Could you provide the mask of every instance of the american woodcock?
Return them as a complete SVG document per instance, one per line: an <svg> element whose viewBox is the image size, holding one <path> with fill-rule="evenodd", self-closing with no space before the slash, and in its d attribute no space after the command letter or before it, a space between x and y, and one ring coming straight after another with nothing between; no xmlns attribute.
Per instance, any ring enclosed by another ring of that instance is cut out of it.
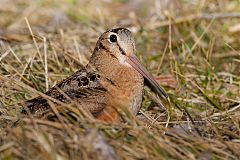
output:
<svg viewBox="0 0 240 160"><path fill-rule="evenodd" d="M169 98L167 94L159 85L148 71L141 64L135 54L135 43L134 38L129 30L124 28L116 28L104 32L97 41L96 46L88 64L84 70L80 70L76 72L71 76L61 82L44 94L65 103L71 103L71 101L77 102L83 109L87 109L95 118L105 121L118 121L121 119L117 109L120 107L128 107L132 113L136 115L141 106L143 93L144 79L148 82L156 92L162 94L165 98ZM50 109L48 101L40 95L39 97L26 101L25 105L32 114L43 114L45 110Z"/></svg>

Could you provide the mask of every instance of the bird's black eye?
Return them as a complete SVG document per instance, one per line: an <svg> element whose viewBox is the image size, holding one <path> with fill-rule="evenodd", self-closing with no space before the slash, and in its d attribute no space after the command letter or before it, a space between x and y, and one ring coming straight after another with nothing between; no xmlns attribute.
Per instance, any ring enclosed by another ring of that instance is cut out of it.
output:
<svg viewBox="0 0 240 160"><path fill-rule="evenodd" d="M110 42L115 43L113 42L117 42L117 36L113 34L111 35L110 36Z"/></svg>

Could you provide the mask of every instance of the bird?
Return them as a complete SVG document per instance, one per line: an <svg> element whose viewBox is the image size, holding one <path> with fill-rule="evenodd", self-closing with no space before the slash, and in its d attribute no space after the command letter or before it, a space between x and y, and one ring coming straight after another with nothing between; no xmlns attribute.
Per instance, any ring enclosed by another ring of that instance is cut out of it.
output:
<svg viewBox="0 0 240 160"><path fill-rule="evenodd" d="M157 83L152 74L148 72L146 68L141 64L136 55L135 41L131 31L125 28L113 28L102 33L97 42L94 50L87 65L82 69L79 70L50 89L44 94L64 103L70 103L73 101L77 103L82 109L86 110L92 114L92 116L98 120L106 122L117 122L121 121L121 116L119 112L119 108L128 108L134 116L138 113L141 107L143 97L144 81L158 94L167 99L169 97L165 90ZM42 116L46 110L51 110L49 102L46 98L39 96L24 102L24 114L28 110L30 114L34 115L36 114Z"/></svg>

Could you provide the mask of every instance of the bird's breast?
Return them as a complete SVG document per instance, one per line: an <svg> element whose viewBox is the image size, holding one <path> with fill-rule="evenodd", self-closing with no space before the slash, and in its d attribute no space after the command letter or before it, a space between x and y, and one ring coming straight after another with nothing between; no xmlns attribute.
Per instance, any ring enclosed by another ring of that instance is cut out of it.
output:
<svg viewBox="0 0 240 160"><path fill-rule="evenodd" d="M123 68L114 74L114 78L111 78L110 82L105 83L107 89L110 94L109 100L112 101L113 105L116 107L125 107L130 108L130 110L133 114L137 114L140 108L142 101L143 92L144 80L141 74L140 74L132 68Z"/></svg>

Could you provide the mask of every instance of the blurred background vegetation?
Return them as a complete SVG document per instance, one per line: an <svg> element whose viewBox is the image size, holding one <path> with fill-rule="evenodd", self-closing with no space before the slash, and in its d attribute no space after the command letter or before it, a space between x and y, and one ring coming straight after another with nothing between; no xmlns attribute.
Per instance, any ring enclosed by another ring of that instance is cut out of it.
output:
<svg viewBox="0 0 240 160"><path fill-rule="evenodd" d="M77 0L0 0L0 111L2 115L0 121L0 159L157 159L238 159L240 155L239 151L240 145L240 9L240 0L148 0L101 0L97 1ZM44 92L60 81L86 65L93 50L98 37L105 31L115 27L126 27L132 31L135 37L138 57L164 87L180 109L173 105L168 106L168 110L160 109L156 106L159 99L146 88L140 119L133 119L126 116L126 124L118 125L97 123L82 118L82 123L78 125L43 121L26 118L21 126L11 128L5 125L18 119L19 107L14 104L38 96L37 91ZM189 119L187 112L191 115L194 125Z"/></svg>

